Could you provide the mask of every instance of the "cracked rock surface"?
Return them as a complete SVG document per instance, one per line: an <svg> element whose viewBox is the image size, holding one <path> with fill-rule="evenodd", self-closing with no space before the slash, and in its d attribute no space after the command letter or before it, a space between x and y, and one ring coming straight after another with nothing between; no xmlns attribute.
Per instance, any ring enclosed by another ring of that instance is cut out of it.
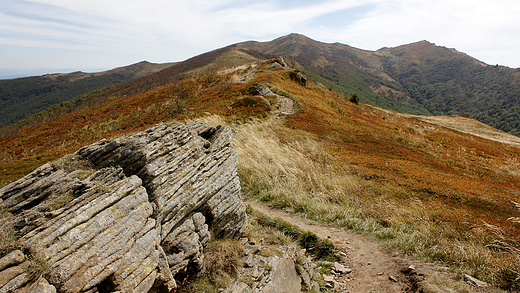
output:
<svg viewBox="0 0 520 293"><path fill-rule="evenodd" d="M213 127L197 121L186 124L176 123L160 124L134 135L121 137L111 141L103 140L82 148L75 153L55 162L43 165L25 177L0 189L0 209L9 213L0 220L0 228L15 232L21 249L0 259L0 292L31 292L38 288L45 288L46 292L141 292L173 290L186 274L200 271L203 265L203 247L213 237L238 237L244 232L246 219L245 206L240 198L240 185L237 173L237 155L230 127ZM19 259L22 251L27 259Z"/></svg>

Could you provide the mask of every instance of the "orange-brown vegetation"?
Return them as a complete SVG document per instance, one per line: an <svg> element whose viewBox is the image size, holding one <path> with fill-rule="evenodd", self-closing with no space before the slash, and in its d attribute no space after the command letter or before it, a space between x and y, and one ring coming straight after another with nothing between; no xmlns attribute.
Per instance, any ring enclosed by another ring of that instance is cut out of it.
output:
<svg viewBox="0 0 520 293"><path fill-rule="evenodd" d="M141 130L163 121L192 119L203 116L207 113L213 113L239 120L253 116L265 116L270 109L268 105L249 95L248 90L252 83L231 83L231 75L217 76L217 72L211 72L204 74L200 74L138 94L126 96L75 112L49 118L37 123L23 127L13 135L5 135L0 138L0 174L1 186L23 176L43 163L59 158L65 154L73 152L80 147L94 142L102 138L112 138Z"/></svg>
<svg viewBox="0 0 520 293"><path fill-rule="evenodd" d="M318 137L327 148L334 160L349 165L355 173L365 179L379 182L383 185L402 187L402 191L394 195L396 200L401 201L405 204L412 199L418 199L434 207L449 210L445 217L449 222L461 220L469 226L485 222L501 223L502 228L517 235L520 231L516 225L507 221L509 217L516 216L518 212L512 202L519 199L520 193L519 166L520 149L515 147L429 124L418 119L405 117L365 105L357 106L346 101L344 97L334 95L322 88L315 86L304 88L285 78L285 72L281 71L274 74L258 74L259 80L280 88L303 105L299 112L286 119L286 126L307 131Z"/></svg>
<svg viewBox="0 0 520 293"><path fill-rule="evenodd" d="M520 214L514 204L520 197L520 149L514 146L486 139L428 123L417 118L401 115L365 105L357 105L348 102L347 98L333 94L320 86L312 85L305 88L289 80L285 71L257 74L257 79L275 88L281 89L302 106L297 113L286 118L285 123L293 132L281 131L278 135L278 141L290 144L310 137L319 143L320 153L308 154L316 160L323 160L327 168L348 168L347 174L362 180L361 184L344 188L347 192L330 192L326 199L341 206L345 200L355 201L362 211L361 216L374 218L382 228L400 224L409 224L410 234L420 227L433 227L420 241L424 243L404 249L419 253L431 259L459 265L474 274L506 287L517 287L519 261L518 254L508 252L517 251L520 238L518 222L507 220ZM460 243L467 242L476 247L462 249ZM282 208L293 203L289 200L280 204ZM494 255L483 258L482 251ZM442 248L444 252L436 252L432 247ZM356 197L344 196L355 192Z"/></svg>

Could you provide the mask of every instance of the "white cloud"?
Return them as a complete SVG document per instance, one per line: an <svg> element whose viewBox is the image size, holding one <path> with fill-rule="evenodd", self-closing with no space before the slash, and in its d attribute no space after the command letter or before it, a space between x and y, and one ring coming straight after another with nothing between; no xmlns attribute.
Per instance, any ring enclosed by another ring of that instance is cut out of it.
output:
<svg viewBox="0 0 520 293"><path fill-rule="evenodd" d="M152 59L146 56L153 56L157 62L178 61L209 50L249 39L266 40L293 32L302 33L321 41L345 43L363 49L375 49L385 46L395 46L426 39L439 45L454 47L488 63L499 63L520 68L520 57L515 56L520 46L520 40L517 36L520 29L520 4L512 0L477 1L457 0L424 0L420 1L404 0L345 0L282 2L273 0L257 1L226 0L222 1L198 0L193 1L141 0L96 0L82 1L60 0L4 0L0 10L0 44L48 48L91 51L98 55L101 63L104 52L125 54L130 58ZM345 11L348 22L338 21L342 25L334 25L334 12ZM357 14L347 14L359 7L369 7ZM321 25L315 21L329 20Z"/></svg>
<svg viewBox="0 0 520 293"><path fill-rule="evenodd" d="M435 0L416 1L396 0L394 1L382 1L377 8L355 24L344 29L342 33L344 39L349 38L352 45L368 49L376 49L383 46L395 46L425 39L440 45L456 48L489 63L501 63L512 66L520 67L520 57L499 59L502 56L490 57L494 55L500 55L498 51L503 50L502 54L508 54L513 55L513 51L518 51L520 44L518 36L520 29L520 3L512 1L469 1Z"/></svg>

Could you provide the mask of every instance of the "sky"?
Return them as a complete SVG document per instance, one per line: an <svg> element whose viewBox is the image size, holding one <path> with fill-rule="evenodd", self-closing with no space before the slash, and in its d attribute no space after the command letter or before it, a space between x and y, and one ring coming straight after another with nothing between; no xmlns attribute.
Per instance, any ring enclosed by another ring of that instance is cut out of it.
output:
<svg viewBox="0 0 520 293"><path fill-rule="evenodd" d="M330 43L338 42L362 49L376 50L382 47L392 47L424 40L463 52L488 64L497 64L515 68L520 67L520 0L326 0L322 1L306 0L293 1L283 0L248 0L244 1L226 0L146 0L0 0L0 72L34 72L61 68L60 72L79 70L89 72L105 70L132 64L144 60L156 63L183 61L193 56L232 44L250 40L267 41L292 33L300 33L318 41Z"/></svg>

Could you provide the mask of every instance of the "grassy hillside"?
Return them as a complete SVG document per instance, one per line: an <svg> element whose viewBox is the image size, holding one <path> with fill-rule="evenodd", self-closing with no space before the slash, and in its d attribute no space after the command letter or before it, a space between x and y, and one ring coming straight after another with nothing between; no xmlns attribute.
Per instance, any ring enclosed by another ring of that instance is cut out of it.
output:
<svg viewBox="0 0 520 293"><path fill-rule="evenodd" d="M317 81L321 83L330 89L349 96L355 93L361 98L361 102L392 110L406 113L428 115L428 110L416 103L410 103L396 100L374 91L372 87L376 84L385 83L393 84L385 78L386 74L380 74L373 70L368 70L373 62L378 62L378 58L372 56L366 51L360 50L340 43L328 44L318 42L299 34L291 34L266 43L256 42L245 42L238 45L252 49L273 58L279 56L291 56L297 63L298 68Z"/></svg>
<svg viewBox="0 0 520 293"><path fill-rule="evenodd" d="M114 69L109 71L96 73L89 73L77 72L66 74L57 74L4 80L0 80L0 127L16 122L31 116L49 107L72 99L80 95L86 94L98 89L104 88L108 86L124 82L140 77L148 75L173 65L173 63L163 64L154 64L144 61L133 65Z"/></svg>
<svg viewBox="0 0 520 293"><path fill-rule="evenodd" d="M258 198L280 208L292 208L298 215L334 225L356 230L428 260L441 262L460 272L464 272L505 288L518 289L520 227L516 220L520 215L516 203L520 201L520 152L519 148L436 125L422 120L369 106L350 103L345 98L312 81L304 87L290 79L292 69L280 69L269 63L258 66L255 60L252 64L219 71L196 71L173 78L174 82L113 99L107 98L105 103L43 120L36 124L24 126L16 133L0 138L0 186L19 178L40 165L102 138L112 139L121 135L142 130L161 121L202 118L215 123L228 123L234 128L239 156L239 169L244 195ZM275 92L295 100L297 112L282 119L273 118L269 112L277 107L275 99L270 98L271 108L262 98L249 95L249 88L256 83L266 84ZM213 59L213 65L237 54L247 58L236 48Z"/></svg>
<svg viewBox="0 0 520 293"><path fill-rule="evenodd" d="M452 115L468 113L480 121L499 129L516 135L520 135L520 69L511 69L506 67L486 65L466 55L451 49L436 46L425 41L420 42L395 48L378 51L380 57L384 60L385 72L400 82L404 90L408 95L435 115Z"/></svg>
<svg viewBox="0 0 520 293"><path fill-rule="evenodd" d="M302 105L300 111L282 121L277 120L252 124L237 134L237 145L240 151L240 172L245 193L271 203L282 209L291 208L305 217L360 231L397 246L407 252L457 267L465 272L507 288L518 288L517 274L520 263L518 248L520 227L513 219L519 215L516 203L520 195L520 165L518 161L520 149L445 128L436 126L413 117L404 116L364 105L356 106L314 84L304 89L294 85L279 72L276 78L269 74L270 86L282 89Z"/></svg>
<svg viewBox="0 0 520 293"><path fill-rule="evenodd" d="M155 73L137 78L127 82L117 84L84 94L72 99L47 108L46 109L15 124L0 130L0 134L5 135L11 135L19 130L22 126L33 126L38 125L47 119L67 114L105 103L105 102L140 93L168 84L177 82L186 78L193 76L210 81L215 77L215 73L218 69L242 65L246 63L255 62L259 58L264 59L260 56L253 56L245 52L246 50L232 46L212 51L175 64Z"/></svg>
<svg viewBox="0 0 520 293"><path fill-rule="evenodd" d="M469 114L480 121L499 129L516 135L520 135L520 69L512 69L500 66L490 66L455 50L442 47L423 41L394 48L387 48L376 51L362 50L338 43L329 44L318 42L296 33L267 42L247 42L240 45L271 56L292 56L307 74L335 91L349 95L356 93L360 96L362 102L403 113L427 115L446 115Z"/></svg>

